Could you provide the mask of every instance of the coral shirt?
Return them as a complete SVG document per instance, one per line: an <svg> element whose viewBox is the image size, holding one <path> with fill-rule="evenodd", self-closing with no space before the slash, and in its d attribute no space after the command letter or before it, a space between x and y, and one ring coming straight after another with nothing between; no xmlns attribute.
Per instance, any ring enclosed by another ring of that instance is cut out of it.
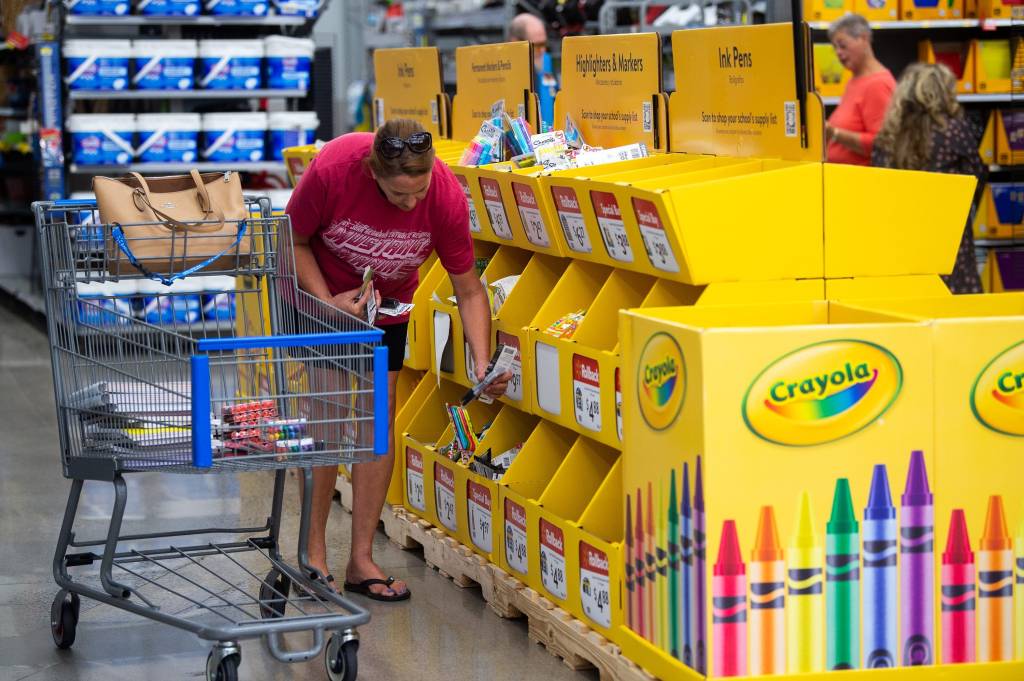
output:
<svg viewBox="0 0 1024 681"><path fill-rule="evenodd" d="M871 154L874 140L882 125L887 108L895 87L895 81L890 71L886 69L876 73L854 78L849 82L840 103L828 120L831 126L844 130L860 133L861 144L865 151L863 156L836 142L828 143L827 158L829 162L859 165L870 165Z"/></svg>
<svg viewBox="0 0 1024 681"><path fill-rule="evenodd" d="M360 287L365 266L373 268L375 286L382 296L409 303L418 284L418 269L434 249L448 273L463 274L475 265L466 198L455 176L442 161L436 159L426 197L411 211L403 211L388 201L362 162L370 153L374 136L369 133L350 133L334 139L323 147L303 174L286 208L294 233L310 237L310 247L332 295ZM379 317L378 325L408 321L405 317Z"/></svg>

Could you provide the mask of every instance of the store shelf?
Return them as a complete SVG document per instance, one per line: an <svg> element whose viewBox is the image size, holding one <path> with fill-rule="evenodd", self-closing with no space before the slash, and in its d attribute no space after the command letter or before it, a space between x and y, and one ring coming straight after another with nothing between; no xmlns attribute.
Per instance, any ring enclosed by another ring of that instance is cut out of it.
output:
<svg viewBox="0 0 1024 681"><path fill-rule="evenodd" d="M435 31L465 31L469 30L490 31L504 31L507 25L508 17L504 7L479 10L470 12L443 14L435 16L430 23L430 28Z"/></svg>
<svg viewBox="0 0 1024 681"><path fill-rule="evenodd" d="M1024 165L1003 165L993 164L989 166L989 171L993 173L1007 173L1009 172L1024 173Z"/></svg>
<svg viewBox="0 0 1024 681"><path fill-rule="evenodd" d="M192 100L247 99L265 99L306 98L307 90L263 89L251 90L124 90L120 91L108 90L70 90L69 99L73 101L98 100L136 100L169 99Z"/></svg>
<svg viewBox="0 0 1024 681"><path fill-rule="evenodd" d="M1003 94L961 94L957 96L958 101L962 103L1009 103L1017 101L1024 102L1024 95L1005 93ZM825 106L834 106L839 104L841 97L821 97Z"/></svg>
<svg viewBox="0 0 1024 681"><path fill-rule="evenodd" d="M175 26L201 26L208 27L231 26L302 26L313 20L300 16L279 16L273 15L261 17L253 16L206 16L188 17L122 16L118 17L104 16L85 16L68 14L65 18L65 24L72 26L89 26L100 27L123 26L150 26L154 25Z"/></svg>
<svg viewBox="0 0 1024 681"><path fill-rule="evenodd" d="M985 20L973 19L960 19L958 20L909 21L875 21L869 22L871 27L878 30L922 30L984 28L988 29L1013 26L1012 19L989 19ZM827 31L831 22L809 22L810 29L817 31Z"/></svg>
<svg viewBox="0 0 1024 681"><path fill-rule="evenodd" d="M27 116L27 110L8 107L0 107L0 117L15 117L22 118Z"/></svg>
<svg viewBox="0 0 1024 681"><path fill-rule="evenodd" d="M71 164L69 169L71 173L83 175L102 175L121 172L160 173L186 173L194 168L201 172L208 171L265 172L285 172L284 162L276 161L246 162L228 162L168 163L134 163L123 165L89 165Z"/></svg>
<svg viewBox="0 0 1024 681"><path fill-rule="evenodd" d="M1024 237L1019 238L1001 239L976 239L974 243L977 248L991 248L1024 247Z"/></svg>

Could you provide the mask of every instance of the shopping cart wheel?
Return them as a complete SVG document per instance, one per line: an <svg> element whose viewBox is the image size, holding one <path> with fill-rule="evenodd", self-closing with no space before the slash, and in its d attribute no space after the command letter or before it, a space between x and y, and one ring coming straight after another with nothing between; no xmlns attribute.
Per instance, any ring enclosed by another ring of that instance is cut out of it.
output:
<svg viewBox="0 0 1024 681"><path fill-rule="evenodd" d="M207 681L238 681L238 667L240 664L240 654L234 653L222 657L212 650L208 657L206 672Z"/></svg>
<svg viewBox="0 0 1024 681"><path fill-rule="evenodd" d="M357 655L359 646L359 641L342 634L333 634L328 643L325 656L327 674L330 681L355 681L358 673Z"/></svg>
<svg viewBox="0 0 1024 681"><path fill-rule="evenodd" d="M51 632L55 643L59 649L69 649L75 641L80 609L80 600L78 595L61 589L54 599L51 606Z"/></svg>
<svg viewBox="0 0 1024 681"><path fill-rule="evenodd" d="M281 618L284 614L288 595L291 585L291 579L276 568L273 568L262 582L259 592L261 618L267 619Z"/></svg>

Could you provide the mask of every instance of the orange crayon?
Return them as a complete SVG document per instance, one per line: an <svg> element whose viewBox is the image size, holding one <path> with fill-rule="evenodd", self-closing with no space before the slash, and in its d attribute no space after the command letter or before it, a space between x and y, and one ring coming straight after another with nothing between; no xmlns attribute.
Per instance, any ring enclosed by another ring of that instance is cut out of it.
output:
<svg viewBox="0 0 1024 681"><path fill-rule="evenodd" d="M976 653L978 662L1008 661L1013 659L1013 544L1008 532L1002 497L997 495L990 497L984 528L976 555L978 575L977 606L977 630Z"/></svg>
<svg viewBox="0 0 1024 681"><path fill-rule="evenodd" d="M763 506L761 510L754 547L749 565L750 587L748 674L754 676L786 673L785 606L786 570L783 550L780 545L774 512L772 506Z"/></svg>

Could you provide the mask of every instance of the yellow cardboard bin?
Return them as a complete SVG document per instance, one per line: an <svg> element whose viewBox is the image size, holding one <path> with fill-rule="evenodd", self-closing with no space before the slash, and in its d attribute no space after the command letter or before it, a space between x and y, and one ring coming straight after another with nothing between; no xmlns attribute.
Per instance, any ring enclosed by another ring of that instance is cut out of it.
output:
<svg viewBox="0 0 1024 681"><path fill-rule="evenodd" d="M397 455L403 459L403 478L405 493L404 506L410 512L438 526L434 489L434 468L429 457L439 446L451 441L449 422L444 405L460 399L464 391L461 387L428 374L410 407L416 410L410 416L403 414L403 420L408 419L405 429L401 431L396 430L396 443ZM448 433L447 442L442 438Z"/></svg>
<svg viewBox="0 0 1024 681"><path fill-rule="evenodd" d="M813 56L815 80L815 89L823 97L838 97L842 96L849 81L852 77L852 73L843 67L839 60L831 43L814 43L813 48ZM863 15L865 12L857 12Z"/></svg>
<svg viewBox="0 0 1024 681"><path fill-rule="evenodd" d="M620 457L616 462L583 512L576 526L574 545L570 549L578 558L579 574L578 578L580 610L574 612L578 618L614 642L622 624L622 544L624 533L622 518L619 509L622 503L623 495Z"/></svg>
<svg viewBox="0 0 1024 681"><path fill-rule="evenodd" d="M830 22L853 10L854 4L853 0L804 0L804 19L808 21L823 22Z"/></svg>
<svg viewBox="0 0 1024 681"><path fill-rule="evenodd" d="M918 43L918 59L925 63L932 64L941 63L947 66L957 79L956 92L964 94L971 94L976 92L977 73L978 45L977 41L963 42L952 42L934 43L930 40L924 40Z"/></svg>
<svg viewBox="0 0 1024 681"><path fill-rule="evenodd" d="M975 42L977 92L984 94L989 93L994 94L1011 92L1011 70L1012 54L1010 40L980 40Z"/></svg>
<svg viewBox="0 0 1024 681"><path fill-rule="evenodd" d="M927 20L943 20L958 19L964 17L964 0L915 0L901 0L902 19L918 21Z"/></svg>
<svg viewBox="0 0 1024 681"><path fill-rule="evenodd" d="M1024 19L1024 6L1013 2L1008 2L1004 0L978 0L979 4L979 15L984 18L1003 19L1010 19L1019 20Z"/></svg>
<svg viewBox="0 0 1024 681"><path fill-rule="evenodd" d="M899 20L900 16L899 8L900 4L899 0L854 0L853 12L862 16L869 21L895 21Z"/></svg>
<svg viewBox="0 0 1024 681"><path fill-rule="evenodd" d="M448 274L433 252L419 269L419 285L414 293L412 301L414 307L410 313L404 363L407 367L422 371L429 370L432 353L430 342L431 317L430 310L431 293Z"/></svg>
<svg viewBox="0 0 1024 681"><path fill-rule="evenodd" d="M992 111L989 115L986 125L979 147L979 155L984 165L992 165L997 163L996 154L996 111Z"/></svg>

